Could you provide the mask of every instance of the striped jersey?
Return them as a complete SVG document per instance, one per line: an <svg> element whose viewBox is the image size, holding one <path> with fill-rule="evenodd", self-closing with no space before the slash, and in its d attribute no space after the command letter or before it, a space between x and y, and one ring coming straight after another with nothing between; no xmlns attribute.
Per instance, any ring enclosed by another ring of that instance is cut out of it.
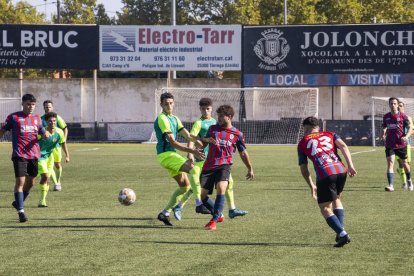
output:
<svg viewBox="0 0 414 276"><path fill-rule="evenodd" d="M228 128L224 128L217 124L210 126L207 132L205 137L207 138L211 137L218 141L216 145L210 143L209 148L208 155L203 167L203 171L210 171L215 169L223 165L232 165L233 161L233 157L237 147L239 152L243 152L246 148L243 133L235 127Z"/></svg>
<svg viewBox="0 0 414 276"><path fill-rule="evenodd" d="M176 150L169 142L166 138L166 133L172 133L176 140L179 132L184 128L182 123L178 117L174 115L168 115L162 111L156 119L154 123L154 129L156 134L157 142L156 149L157 155L166 152L171 151L176 152Z"/></svg>
<svg viewBox="0 0 414 276"><path fill-rule="evenodd" d="M21 111L10 114L7 116L5 123L2 127L2 130L12 130L12 146L13 148L12 157L19 157L27 159L40 159L40 152L38 140L38 134L44 134L46 131L41 122L39 115L27 114Z"/></svg>
<svg viewBox="0 0 414 276"><path fill-rule="evenodd" d="M331 175L334 175L342 173L346 173L346 169L337 153L337 148L334 141L341 138L337 134L330 132L317 132L306 135L302 139L297 146L298 153L299 165L308 164L308 157L313 163L316 174L317 181L325 178Z"/></svg>
<svg viewBox="0 0 414 276"><path fill-rule="evenodd" d="M44 140L39 137L39 144L40 148L41 156L38 160L45 160L49 158L52 152L56 147L60 146L60 144L65 143L65 140L64 133L61 129L57 128L56 128L54 132L46 139Z"/></svg>
<svg viewBox="0 0 414 276"><path fill-rule="evenodd" d="M191 134L200 138L204 138L205 137L210 126L216 124L216 120L214 118L206 119L205 119L201 117L201 118L195 121L190 132ZM207 145L204 149L204 153L206 156L208 155L209 145ZM196 158L196 162L203 161Z"/></svg>
<svg viewBox="0 0 414 276"><path fill-rule="evenodd" d="M403 113L398 112L394 114L390 112L383 116L383 120L382 127L387 129L386 131L385 148L398 149L403 148L407 146L407 142L404 141L400 138L405 135L405 131L409 129L410 122L409 121L408 116Z"/></svg>

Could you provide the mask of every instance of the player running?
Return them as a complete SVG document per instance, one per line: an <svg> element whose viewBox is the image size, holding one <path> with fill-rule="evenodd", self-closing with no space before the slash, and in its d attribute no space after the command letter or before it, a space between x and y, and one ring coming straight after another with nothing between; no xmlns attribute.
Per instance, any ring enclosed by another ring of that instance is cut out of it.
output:
<svg viewBox="0 0 414 276"><path fill-rule="evenodd" d="M54 158L54 167L56 168L49 172L49 176L50 176L54 184L54 191L61 191L62 188L61 183L61 179L63 168L61 164L62 156L62 150L59 143L54 150L52 154ZM50 112L53 112L53 103L50 99L43 102L45 114L41 116L43 126L47 128L47 123L45 119L45 115ZM68 134L68 130L67 125L63 118L57 115L56 120L56 125L59 129L63 130L64 136L65 141L67 141Z"/></svg>
<svg viewBox="0 0 414 276"><path fill-rule="evenodd" d="M387 174L388 186L384 188L386 192L394 192L393 182L395 154L399 157L398 162L400 167L404 168L409 188L412 185L410 167L409 163L407 161L407 141L412 132L412 128L409 121L408 116L398 111L398 106L399 100L394 97L390 97L388 103L389 101L390 112L389 112L383 116L382 133L380 136L385 142L385 150L387 162Z"/></svg>
<svg viewBox="0 0 414 276"><path fill-rule="evenodd" d="M68 163L70 161L69 152L65 141L65 137L64 133L61 129L56 127L57 119L58 115L53 112L49 112L42 117L47 123L47 130L51 135L46 139L39 141L40 149L41 156L38 162L38 172L41 177L40 181L39 190L40 197L39 200L38 207L48 207L46 201L46 197L49 190L49 186L48 181L52 171L53 171L54 158L53 151L58 147L62 147L66 157L64 162Z"/></svg>
<svg viewBox="0 0 414 276"><path fill-rule="evenodd" d="M399 174L402 181L402 189L408 189L408 191L413 191L413 185L407 185L407 179L404 167L400 164L398 155L396 157L397 162L398 160L399 166L397 169L397 173ZM410 167L411 159L411 150L410 139L407 139L407 162ZM400 113L405 113L405 104L401 101L399 101L398 108ZM412 119L409 115L406 114L410 123L410 125L413 132L414 130L414 125ZM405 133L407 133L408 129L405 129Z"/></svg>
<svg viewBox="0 0 414 276"><path fill-rule="evenodd" d="M347 146L337 134L330 132L319 132L319 120L314 117L308 117L303 122L304 136L298 145L298 156L301 173L311 190L311 195L318 203L321 212L327 223L337 234L335 247L341 247L350 242L350 238L344 228L344 209L340 198L347 178L347 170L341 161L337 153L337 149L339 148L346 160L348 167L348 173L351 177L357 174L352 162L351 156ZM313 163L316 174L316 187L313 181L308 169L308 157Z"/></svg>
<svg viewBox="0 0 414 276"><path fill-rule="evenodd" d="M217 124L216 120L212 116L213 104L211 98L200 98L199 104L201 115L199 119L195 121L189 134L191 134L200 138L200 139L204 138L210 126ZM225 194L229 207L229 217L232 219L238 216L243 216L249 213L248 211L237 209L235 204L233 188L234 182L232 177L230 173L228 186ZM187 192L178 204L178 205L173 208L174 216L177 220L181 220L182 216L182 210L188 199L192 196L193 192L197 198L201 199L201 187L196 185L192 189ZM200 167L200 174L204 164L204 160L200 160L196 158L189 152L188 158L194 162L196 166ZM208 144L204 149L204 153L207 157L209 147ZM199 179L201 175L189 175L189 178L196 178ZM188 145L189 149L194 147L193 142L189 141ZM194 179L189 183L198 183ZM206 208L210 206L209 204L205 204ZM214 204L210 203L212 205Z"/></svg>
<svg viewBox="0 0 414 276"><path fill-rule="evenodd" d="M171 177L173 177L179 186L173 194L165 207L158 215L158 219L168 226L174 226L170 221L170 213L175 205L176 206L180 199L190 188L189 180L186 173L193 175L198 175L200 170L192 161L185 158L176 152L177 149L185 152L194 154L195 158L204 159L204 154L196 149L190 148L176 141L178 134L182 135L186 140L196 142L199 147L202 147L202 142L188 132L183 126L179 118L173 114L174 104L174 96L167 92L160 95L160 104L163 111L159 114L154 123L154 129L156 133L157 141L156 149L157 153L157 159L162 167L168 170ZM212 213L203 205L201 200L196 200L196 213L209 214Z"/></svg>

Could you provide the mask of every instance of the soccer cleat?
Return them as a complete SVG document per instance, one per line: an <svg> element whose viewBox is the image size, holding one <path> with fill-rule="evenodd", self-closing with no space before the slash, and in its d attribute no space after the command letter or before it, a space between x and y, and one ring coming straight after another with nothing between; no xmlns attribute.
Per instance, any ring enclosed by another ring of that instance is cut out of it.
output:
<svg viewBox="0 0 414 276"><path fill-rule="evenodd" d="M181 207L177 205L177 207L176 205L173 209L174 216L176 220L181 221L182 217L182 209Z"/></svg>
<svg viewBox="0 0 414 276"><path fill-rule="evenodd" d="M196 206L195 211L197 212L195 213L207 214L211 214L211 212L207 207L202 204L203 205Z"/></svg>
<svg viewBox="0 0 414 276"><path fill-rule="evenodd" d="M162 221L165 225L169 226L173 226L173 225L170 221L169 216L164 215L162 212L160 214L159 212L157 219L158 217L158 220Z"/></svg>
<svg viewBox="0 0 414 276"><path fill-rule="evenodd" d="M406 190L407 188L407 184L406 183L402 183L402 189Z"/></svg>
<svg viewBox="0 0 414 276"><path fill-rule="evenodd" d="M413 183L410 181L408 185L408 191L413 191Z"/></svg>
<svg viewBox="0 0 414 276"><path fill-rule="evenodd" d="M224 221L225 219L224 215L223 214L218 218L217 222L220 223Z"/></svg>
<svg viewBox="0 0 414 276"><path fill-rule="evenodd" d="M334 246L335 247L342 247L346 244L350 243L351 241L351 240L348 234L344 235L346 236L340 237L339 238L337 242Z"/></svg>
<svg viewBox="0 0 414 276"><path fill-rule="evenodd" d="M216 230L217 226L217 222L213 221L215 220L211 220L205 225L205 229L208 230Z"/></svg>
<svg viewBox="0 0 414 276"><path fill-rule="evenodd" d="M39 203L38 206L40 208L44 208L49 206L45 203Z"/></svg>
<svg viewBox="0 0 414 276"><path fill-rule="evenodd" d="M338 233L335 237L335 242L338 242L340 237Z"/></svg>
<svg viewBox="0 0 414 276"><path fill-rule="evenodd" d="M18 212L19 220L19 222L23 223L27 221L28 219L25 214L24 212Z"/></svg>
<svg viewBox="0 0 414 276"><path fill-rule="evenodd" d="M55 184L54 187L54 191L61 191L62 189L62 188L61 184Z"/></svg>
<svg viewBox="0 0 414 276"><path fill-rule="evenodd" d="M386 188L385 186L385 191L388 192L393 192L394 190L393 186L387 186Z"/></svg>
<svg viewBox="0 0 414 276"><path fill-rule="evenodd" d="M15 201L14 202L13 200L12 205L18 212L18 209L17 202Z"/></svg>
<svg viewBox="0 0 414 276"><path fill-rule="evenodd" d="M238 216L243 216L249 213L247 212L249 211L242 210L235 208L237 209L229 210L229 217L232 219Z"/></svg>

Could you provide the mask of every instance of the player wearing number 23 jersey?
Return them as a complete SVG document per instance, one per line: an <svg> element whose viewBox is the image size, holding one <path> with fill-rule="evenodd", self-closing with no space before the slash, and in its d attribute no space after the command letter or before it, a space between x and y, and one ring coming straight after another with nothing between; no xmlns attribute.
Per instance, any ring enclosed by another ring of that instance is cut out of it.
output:
<svg viewBox="0 0 414 276"><path fill-rule="evenodd" d="M337 134L330 132L317 132L315 133L311 133L307 135L302 139L298 145L298 149L299 165L303 164L307 164L307 157L313 162L316 174L317 180L321 180L331 175L337 174L346 173L347 171L345 167L342 163L340 158L337 153L337 148L334 141L341 138Z"/></svg>

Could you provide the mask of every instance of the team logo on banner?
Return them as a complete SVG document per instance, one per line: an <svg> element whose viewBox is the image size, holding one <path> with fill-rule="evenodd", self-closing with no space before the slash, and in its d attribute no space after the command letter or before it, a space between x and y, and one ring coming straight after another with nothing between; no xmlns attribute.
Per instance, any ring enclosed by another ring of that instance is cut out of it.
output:
<svg viewBox="0 0 414 276"><path fill-rule="evenodd" d="M287 64L283 61L287 56L290 50L287 40L283 36L282 38L283 33L275 28L273 28L264 31L261 33L263 37L258 40L254 48L255 54L263 61L258 65L261 69L270 70L274 71L274 70L286 68Z"/></svg>
<svg viewBox="0 0 414 276"><path fill-rule="evenodd" d="M111 29L105 30L102 34L102 52L134 52L135 48L136 36L133 30L129 29L118 29L116 31Z"/></svg>

